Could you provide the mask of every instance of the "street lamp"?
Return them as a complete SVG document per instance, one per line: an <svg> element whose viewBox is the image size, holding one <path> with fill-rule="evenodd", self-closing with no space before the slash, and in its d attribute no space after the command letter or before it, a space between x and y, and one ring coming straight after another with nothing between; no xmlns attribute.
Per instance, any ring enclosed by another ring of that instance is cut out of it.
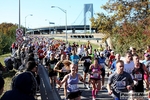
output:
<svg viewBox="0 0 150 100"><path fill-rule="evenodd" d="M66 44L68 42L67 39L67 11L57 6L51 6L51 8L57 8L64 12L65 14L65 19L66 27L65 25L66 35Z"/></svg>
<svg viewBox="0 0 150 100"><path fill-rule="evenodd" d="M20 0L19 1L19 22L18 29L20 29L20 18L21 20L20 15Z"/></svg>
<svg viewBox="0 0 150 100"><path fill-rule="evenodd" d="M26 19L28 16L32 16L34 15L30 14L26 16L25 19L25 35L26 33Z"/></svg>

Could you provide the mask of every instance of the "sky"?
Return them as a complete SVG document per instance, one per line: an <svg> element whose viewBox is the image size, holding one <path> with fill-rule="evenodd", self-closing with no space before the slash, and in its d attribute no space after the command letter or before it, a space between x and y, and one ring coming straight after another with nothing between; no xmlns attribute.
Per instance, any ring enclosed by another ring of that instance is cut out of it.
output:
<svg viewBox="0 0 150 100"><path fill-rule="evenodd" d="M84 4L88 4L92 3L93 5L93 13L97 13L106 12L100 7L103 5L108 1L106 0L20 0L20 8L21 13L20 15L21 20L20 24L23 26L25 26L25 21L26 23L26 27L29 28L37 28L41 27L54 26L52 25L54 24L49 24L49 22L53 22L56 24L53 25L57 26L65 25L66 20L65 19L65 13L59 9L57 8L51 8L51 6L56 6L61 8L67 11L67 25L83 25L84 23ZM19 24L19 0L0 0L0 23L6 22L9 23ZM89 20L91 16L90 12L87 12L86 15L86 21L87 25L91 24ZM30 16L31 13L34 16ZM94 17L96 17L96 14L94 14ZM46 20L47 18L47 22Z"/></svg>

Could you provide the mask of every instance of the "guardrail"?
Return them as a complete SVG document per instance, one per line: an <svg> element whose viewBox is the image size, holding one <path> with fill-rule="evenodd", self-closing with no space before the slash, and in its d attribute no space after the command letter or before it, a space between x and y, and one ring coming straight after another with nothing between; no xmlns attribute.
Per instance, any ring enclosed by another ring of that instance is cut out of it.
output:
<svg viewBox="0 0 150 100"><path fill-rule="evenodd" d="M38 65L38 71L39 69L38 73L40 77L40 86L41 100L61 100L61 99L57 91L55 90L57 89L52 90L50 83L50 78L49 80L48 72L45 67L41 64Z"/></svg>

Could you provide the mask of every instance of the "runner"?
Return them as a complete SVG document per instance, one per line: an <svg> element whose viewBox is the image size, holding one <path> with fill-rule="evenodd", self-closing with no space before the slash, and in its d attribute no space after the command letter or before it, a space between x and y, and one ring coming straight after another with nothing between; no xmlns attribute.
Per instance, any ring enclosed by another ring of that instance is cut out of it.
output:
<svg viewBox="0 0 150 100"><path fill-rule="evenodd" d="M43 63L44 53L43 49L42 51L42 46L40 46L38 51L37 52L39 59L41 62L42 63Z"/></svg>
<svg viewBox="0 0 150 100"><path fill-rule="evenodd" d="M72 56L71 54L70 59L73 63L78 65L78 63L80 59L81 58L77 55L76 54L75 50L72 51ZM78 67L77 70L78 72Z"/></svg>
<svg viewBox="0 0 150 100"><path fill-rule="evenodd" d="M70 68L68 67L71 63L69 62L71 61L65 60L65 57L63 53L61 56L61 60L55 65L54 70L58 72L58 80L62 81L62 80L66 74L67 75L70 71ZM64 99L68 98L67 97L66 84L64 86L64 94L65 98ZM60 88L61 87L58 87L58 91Z"/></svg>
<svg viewBox="0 0 150 100"><path fill-rule="evenodd" d="M115 61L113 61L113 62L110 69L111 71L109 74L115 73L114 72L116 69L116 62L120 60L120 54L116 54L115 57Z"/></svg>
<svg viewBox="0 0 150 100"><path fill-rule="evenodd" d="M144 56L145 59L141 62L146 66L146 67L148 70L149 72L149 67L148 63L150 63L150 54L146 53ZM149 91L149 82L148 77L149 77L145 72L144 75L144 80L146 84L146 91Z"/></svg>
<svg viewBox="0 0 150 100"><path fill-rule="evenodd" d="M57 59L54 58L55 55L52 53L51 53L50 57L46 63L46 65L48 69L50 80L50 82L53 89L54 87L57 76L57 72L55 70L54 72L54 67L57 63L58 62Z"/></svg>
<svg viewBox="0 0 150 100"><path fill-rule="evenodd" d="M80 57L77 55L76 54L75 50L73 50L72 53L71 57L70 55L70 59L74 64L78 64Z"/></svg>
<svg viewBox="0 0 150 100"><path fill-rule="evenodd" d="M132 54L130 52L126 52L125 58L124 61L124 71L130 74L133 79L132 72L134 68L134 62L132 60Z"/></svg>
<svg viewBox="0 0 150 100"><path fill-rule="evenodd" d="M83 77L84 75L83 79L85 82L84 87L89 89L90 91L90 83L87 87L86 84L86 77L88 73L89 69L90 64L91 66L91 61L92 59L90 55L89 57L88 51L85 51L85 57L84 55L81 59L82 62L83 60L83 66L84 64L83 69Z"/></svg>
<svg viewBox="0 0 150 100"><path fill-rule="evenodd" d="M94 60L94 63L90 65L89 71L90 77L90 81L92 85L92 100L95 100L96 96L98 92L101 88L101 78L100 77L101 73L101 69L102 67L98 64L98 60L96 57Z"/></svg>
<svg viewBox="0 0 150 100"><path fill-rule="evenodd" d="M108 62L108 68L110 68L112 64L112 63L115 59L114 51L111 51Z"/></svg>
<svg viewBox="0 0 150 100"><path fill-rule="evenodd" d="M82 45L79 45L78 49L77 50L77 55L81 58L83 54L84 50L82 47Z"/></svg>
<svg viewBox="0 0 150 100"><path fill-rule="evenodd" d="M144 77L144 73L146 73L149 77L149 74L147 69L144 64L140 63L139 60L139 56L135 54L133 55L134 67L134 68L132 72L132 74L134 78L134 83L135 83L134 87L134 91L137 92L143 92L144 94L144 87L143 83Z"/></svg>
<svg viewBox="0 0 150 100"><path fill-rule="evenodd" d="M67 89L68 93L67 98L69 100L81 100L81 96L80 98L81 94L81 92L78 87L79 80L82 82L84 82L82 76L76 72L77 68L78 68L76 64L71 64L70 66L71 72L65 76L61 82L59 82L57 83L61 86L65 83L67 83Z"/></svg>
<svg viewBox="0 0 150 100"><path fill-rule="evenodd" d="M128 73L122 70L124 70L124 62L121 60L120 60L116 62L116 71L112 74L109 76L107 87L109 95L112 95L113 96L115 100L128 100L126 99L121 99L120 97L120 93L123 92L127 92L132 89L133 85L133 81L129 73Z"/></svg>
<svg viewBox="0 0 150 100"><path fill-rule="evenodd" d="M108 66L105 61L107 59L104 57L104 53L102 52L100 52L100 56L98 60L98 65L99 63L102 67L101 70L102 74L101 72L102 80L102 89L105 89L104 85L105 73L105 66Z"/></svg>

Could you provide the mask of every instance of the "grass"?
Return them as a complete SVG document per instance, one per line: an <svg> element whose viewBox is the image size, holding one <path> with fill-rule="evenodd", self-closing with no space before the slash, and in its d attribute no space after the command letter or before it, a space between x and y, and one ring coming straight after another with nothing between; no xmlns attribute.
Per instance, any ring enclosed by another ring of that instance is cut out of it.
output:
<svg viewBox="0 0 150 100"><path fill-rule="evenodd" d="M5 81L4 90L4 92L10 90L11 82L12 78L15 74L16 72L13 70L12 70L8 72L3 72L3 75L2 75ZM11 54L9 52L8 54L0 55L0 62L3 63L1 64L5 66L4 61L5 58L10 56Z"/></svg>
<svg viewBox="0 0 150 100"><path fill-rule="evenodd" d="M11 56L11 54L9 52L8 54L0 55L0 63L1 61L2 65L6 65L4 63L4 59L7 57Z"/></svg>

